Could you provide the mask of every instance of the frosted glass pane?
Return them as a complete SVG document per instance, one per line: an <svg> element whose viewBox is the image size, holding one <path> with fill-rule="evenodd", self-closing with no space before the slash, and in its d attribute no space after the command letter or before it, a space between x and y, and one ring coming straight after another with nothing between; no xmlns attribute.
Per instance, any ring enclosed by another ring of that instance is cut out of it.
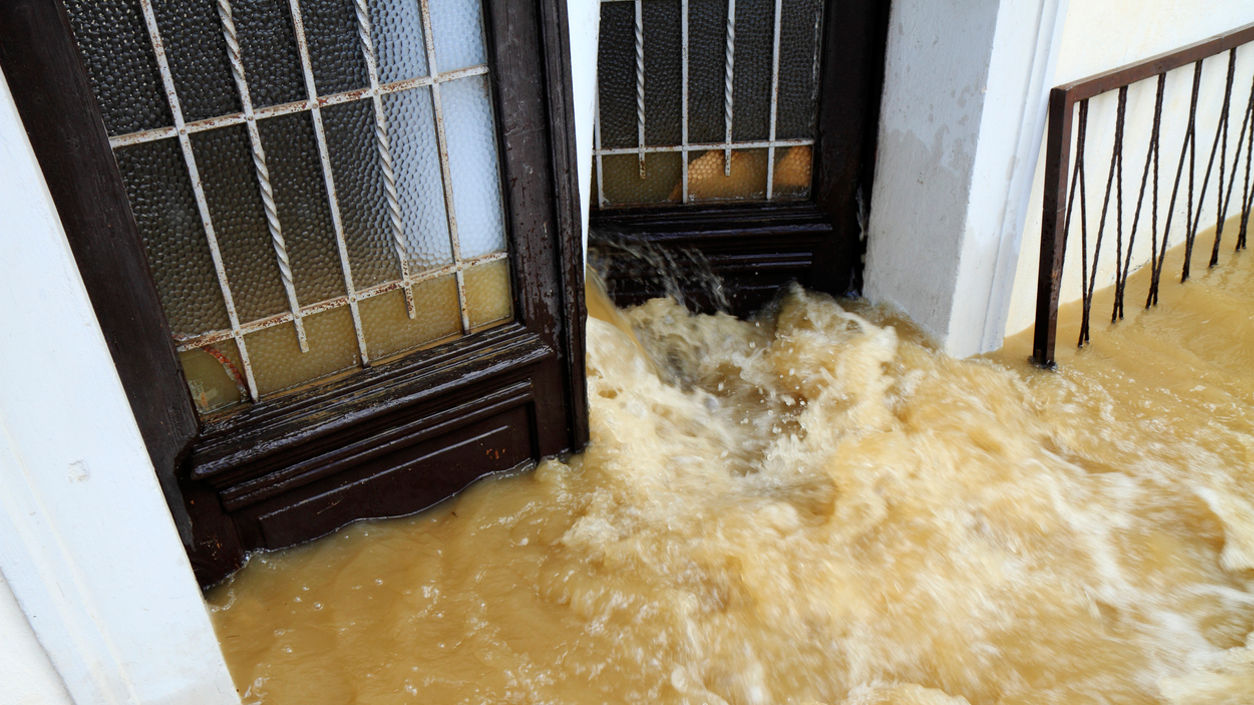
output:
<svg viewBox="0 0 1254 705"><path fill-rule="evenodd" d="M808 146L797 146L788 148L777 148L773 193L774 197L783 199L808 197L810 192L812 164L812 149Z"/></svg>
<svg viewBox="0 0 1254 705"><path fill-rule="evenodd" d="M468 258L505 249L505 234L495 125L486 77L476 76L442 84L441 92L460 245L462 257Z"/></svg>
<svg viewBox="0 0 1254 705"><path fill-rule="evenodd" d="M479 330L512 318L512 300L510 282L509 264L506 259L471 267L464 272L464 279L467 311L472 329Z"/></svg>
<svg viewBox="0 0 1254 705"><path fill-rule="evenodd" d="M195 134L190 137L235 303L241 321L255 320L286 311L290 308L276 262L275 253L268 229L252 160L252 153L246 129L242 124Z"/></svg>
<svg viewBox="0 0 1254 705"><path fill-rule="evenodd" d="M679 153L646 153L645 166L645 178L640 178L639 163L636 154L608 156L603 158L603 193L610 205L653 204L671 202L678 203L682 196L682 161Z"/></svg>
<svg viewBox="0 0 1254 705"><path fill-rule="evenodd" d="M228 58L219 16L214 0L153 0L153 5L173 78L185 118L189 121L234 113L241 109Z"/></svg>
<svg viewBox="0 0 1254 705"><path fill-rule="evenodd" d="M817 98L821 19L823 4L822 0L784 0L781 21L779 99L777 122L777 137L781 139L796 138L813 138L816 128Z"/></svg>
<svg viewBox="0 0 1254 705"><path fill-rule="evenodd" d="M681 10L678 0L653 0L642 4L642 19L648 31L644 54L645 61L646 145L678 145L682 138L681 124L682 92L681 47L682 38L680 24Z"/></svg>
<svg viewBox="0 0 1254 705"><path fill-rule="evenodd" d="M601 145L605 148L636 146L638 138L636 94L634 36L634 4L627 2L604 2L601 6L601 18L597 68L598 74L598 105Z"/></svg>
<svg viewBox="0 0 1254 705"><path fill-rule="evenodd" d="M415 0L396 2L392 0L372 0L368 3L373 27L373 38L376 50L380 80L385 83L428 75L428 69L419 3Z"/></svg>
<svg viewBox="0 0 1254 705"><path fill-rule="evenodd" d="M345 91L368 86L368 77L358 32L358 26L354 3L343 0L303 0L300 4L308 49L318 92L325 94Z"/></svg>
<svg viewBox="0 0 1254 705"><path fill-rule="evenodd" d="M449 237L430 90L424 87L384 96L383 103L389 126L392 153L405 228L408 258L413 272L436 267L452 262L452 252Z"/></svg>
<svg viewBox="0 0 1254 705"><path fill-rule="evenodd" d="M712 150L691 156L689 167L689 197L695 201L765 199L767 149L732 150L730 175L725 174L724 150Z"/></svg>
<svg viewBox="0 0 1254 705"><path fill-rule="evenodd" d="M170 326L175 334L193 335L230 326L180 147L173 138L117 149L115 156L144 245L149 265Z"/></svg>
<svg viewBox="0 0 1254 705"><path fill-rule="evenodd" d="M303 318L309 347L309 352L301 352L293 324L289 323L276 326L244 336L259 392L264 395L292 388L313 380L361 365L350 311L346 306Z"/></svg>
<svg viewBox="0 0 1254 705"><path fill-rule="evenodd" d="M336 297L346 293L311 116L306 112L259 121L258 126L267 158L279 219L289 255L298 299L303 305Z"/></svg>
<svg viewBox="0 0 1254 705"><path fill-rule="evenodd" d="M419 349L461 334L460 314L454 277L450 275L414 285L413 292L416 314L414 319L408 318L403 292L395 291L361 301L359 309L370 355L376 360L405 351Z"/></svg>
<svg viewBox="0 0 1254 705"><path fill-rule="evenodd" d="M240 404L248 398L246 382L243 373L243 364L234 340L226 340L214 345L179 353L190 394L197 409L202 414L223 410Z"/></svg>
<svg viewBox="0 0 1254 705"><path fill-rule="evenodd" d="M430 3L432 30L435 46L437 68L442 72L486 63L480 0L435 0Z"/></svg>
<svg viewBox="0 0 1254 705"><path fill-rule="evenodd" d="M733 139L739 141L764 140L769 138L770 106L773 42L774 0L741 0L736 3L735 45L733 71Z"/></svg>
<svg viewBox="0 0 1254 705"><path fill-rule="evenodd" d="M64 3L109 135L115 135L170 125L172 121L149 38L142 18L131 2L123 0L69 0Z"/></svg>
<svg viewBox="0 0 1254 705"><path fill-rule="evenodd" d="M697 143L723 142L725 136L724 104L725 52L727 8L727 0L705 0L690 3L689 30L689 141ZM737 41L743 28L737 27Z"/></svg>
<svg viewBox="0 0 1254 705"><path fill-rule="evenodd" d="M277 0L237 0L231 3L252 103L258 107L287 103L303 99L307 96L300 61L298 57L288 4ZM226 52L224 39L220 51Z"/></svg>

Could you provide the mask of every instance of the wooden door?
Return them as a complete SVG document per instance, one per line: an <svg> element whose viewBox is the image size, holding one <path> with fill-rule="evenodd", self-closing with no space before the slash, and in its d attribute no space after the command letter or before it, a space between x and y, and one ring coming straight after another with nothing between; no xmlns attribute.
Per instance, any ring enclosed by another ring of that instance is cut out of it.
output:
<svg viewBox="0 0 1254 705"><path fill-rule="evenodd" d="M291 0L177 2L160 0L17 0L0 8L0 57L194 568L203 585L215 582L240 565L247 550L287 546L322 535L354 519L408 514L450 495L484 473L527 467L541 458L581 448L587 437L582 328L582 271L574 185L564 2Z"/></svg>

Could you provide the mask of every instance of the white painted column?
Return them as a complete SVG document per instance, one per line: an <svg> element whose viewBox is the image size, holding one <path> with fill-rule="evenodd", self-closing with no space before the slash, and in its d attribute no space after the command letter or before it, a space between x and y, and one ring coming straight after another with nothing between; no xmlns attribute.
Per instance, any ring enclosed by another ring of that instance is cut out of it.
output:
<svg viewBox="0 0 1254 705"><path fill-rule="evenodd" d="M0 570L65 690L60 691L44 669L39 702L64 703L66 693L78 704L143 703L147 705L224 705L238 702L201 597L36 160L21 125L6 82L0 81L0 265L0 332L0 519ZM8 622L0 642L0 662L39 664L42 657L28 639L8 638Z"/></svg>
<svg viewBox="0 0 1254 705"><path fill-rule="evenodd" d="M577 168L582 221L583 252L586 261L591 191L593 131L597 93L597 66L600 8L600 0L567 0L567 16L569 28L572 82L572 100L574 108Z"/></svg>
<svg viewBox="0 0 1254 705"><path fill-rule="evenodd" d="M865 275L867 298L900 308L937 339L948 353L964 356L996 348L1001 344L1024 219L1044 126L1046 104L1066 0L1004 0L977 4L960 0L900 0L892 5Z"/></svg>

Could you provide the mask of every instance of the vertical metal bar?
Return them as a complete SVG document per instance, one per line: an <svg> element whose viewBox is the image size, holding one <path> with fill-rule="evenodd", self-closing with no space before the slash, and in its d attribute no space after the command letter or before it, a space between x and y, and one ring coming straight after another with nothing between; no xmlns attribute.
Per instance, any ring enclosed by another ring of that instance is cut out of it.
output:
<svg viewBox="0 0 1254 705"><path fill-rule="evenodd" d="M141 9L159 70L179 142L181 148L213 263L234 339L241 357L249 395L253 401L259 400L259 394L240 324L232 293L194 155L186 129L185 121L164 48L151 0L139 0Z"/></svg>
<svg viewBox="0 0 1254 705"><path fill-rule="evenodd" d="M598 207L604 207L607 203L604 193L603 162L601 135L601 117L599 96L600 88L599 83L594 101L594 148L597 191Z"/></svg>
<svg viewBox="0 0 1254 705"><path fill-rule="evenodd" d="M644 147L646 142L645 127L645 93L644 42L642 11L642 0L634 0L634 40L636 67L636 89L639 175L642 180L646 176Z"/></svg>
<svg viewBox="0 0 1254 705"><path fill-rule="evenodd" d="M239 96L246 127L251 146L253 163L263 204L266 221L282 282L293 318L293 323L301 352L308 352L309 348L304 328L300 307L295 290L291 265L278 214L265 154L256 121L229 0L218 0L217 6L232 72Z"/></svg>
<svg viewBox="0 0 1254 705"><path fill-rule="evenodd" d="M1188 186L1186 204L1186 239L1184 261L1181 278L1181 282L1187 281L1190 275L1191 261L1192 252L1196 237L1196 220L1193 214L1193 199L1196 168L1196 117L1199 89L1203 62L1200 58L1195 65L1188 126L1186 133L1186 141L1188 145L1189 161ZM1200 219L1200 207L1198 211Z"/></svg>
<svg viewBox="0 0 1254 705"><path fill-rule="evenodd" d="M735 25L735 0L728 0L728 11L725 36L725 84L724 97L725 119L725 135L724 158L725 176L730 176L731 170L731 144L733 136L733 92Z"/></svg>
<svg viewBox="0 0 1254 705"><path fill-rule="evenodd" d="M1227 206L1227 202L1224 196L1225 167L1229 127L1229 114L1234 76L1236 47L1229 50L1225 92L1216 137L1217 143L1223 135L1219 155L1219 167L1217 187L1217 196L1216 231L1209 267L1218 265L1218 258ZM1215 155L1215 146L1213 145L1207 169L1208 177ZM1201 200L1205 198L1206 181L1204 178ZM1201 216L1201 206L1199 202L1199 221Z"/></svg>
<svg viewBox="0 0 1254 705"><path fill-rule="evenodd" d="M1165 76L1160 73L1156 94L1155 108L1150 139L1147 149L1133 218L1122 266L1123 280L1116 285L1117 316L1122 320L1125 314L1124 304L1127 278L1131 271L1131 262L1137 229L1140 221L1146 189L1148 184L1151 165L1157 165L1159 136L1161 123L1163 84ZM1151 237L1156 238L1154 231L1156 227L1157 169L1155 169L1155 192L1151 197L1154 204L1154 221L1151 230ZM1156 239L1151 244L1151 265L1156 257Z"/></svg>
<svg viewBox="0 0 1254 705"><path fill-rule="evenodd" d="M770 101L770 113L768 157L767 166L767 183L766 200L772 200L775 163L775 143L777 135L777 122L779 91L779 73L781 30L782 0L775 0L774 7L772 64L772 77Z"/></svg>
<svg viewBox="0 0 1254 705"><path fill-rule="evenodd" d="M416 314L410 280L409 262L403 218L400 209L395 173L392 159L388 127L381 96L377 62L372 36L372 26L366 0L355 0L355 8L358 25L358 32L367 69L370 93L375 117L375 138L384 180L385 200L389 211L391 228L402 279L405 283L403 290L408 316L412 319Z"/></svg>
<svg viewBox="0 0 1254 705"><path fill-rule="evenodd" d="M1157 269L1151 273L1151 287L1147 300L1147 307L1158 304L1158 288L1168 246L1170 228L1173 218L1175 205L1178 194L1185 161L1189 153L1195 126L1196 111L1200 77L1201 65L1199 61L1195 66L1189 117L1170 197L1158 256ZM1186 249L1186 262L1189 255ZM1191 203L1191 185L1189 199Z"/></svg>
<svg viewBox="0 0 1254 705"><path fill-rule="evenodd" d="M430 88L435 118L437 147L438 152L445 199L450 242L454 261L456 265L455 278L463 333L469 333L471 329L468 313L463 270L460 265L462 260L458 233L445 127L430 12L429 0L420 0L420 5L428 67L433 80Z"/></svg>
<svg viewBox="0 0 1254 705"><path fill-rule="evenodd" d="M311 106L310 110L325 184L340 263L351 316L363 366L370 364L345 238L340 208L320 109L317 99L317 93L299 0L288 0L299 57L303 72L307 96Z"/></svg>
<svg viewBox="0 0 1254 705"><path fill-rule="evenodd" d="M681 138L682 202L687 204L689 200L689 154L688 150L689 138L689 23L689 0L681 0Z"/></svg>
<svg viewBox="0 0 1254 705"><path fill-rule="evenodd" d="M1043 203L1041 245L1038 276L1038 287L1034 328L1033 359L1037 365L1048 368L1056 366L1054 356L1057 324L1057 314L1062 272L1066 247L1066 232L1058 227L1065 221L1066 199L1071 140L1072 106L1065 90L1053 89L1050 94Z"/></svg>

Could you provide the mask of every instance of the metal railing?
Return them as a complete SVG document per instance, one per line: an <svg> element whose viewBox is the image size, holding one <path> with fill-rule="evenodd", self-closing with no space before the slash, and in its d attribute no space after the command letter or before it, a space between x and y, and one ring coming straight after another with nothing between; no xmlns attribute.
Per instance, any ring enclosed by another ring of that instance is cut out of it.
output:
<svg viewBox="0 0 1254 705"><path fill-rule="evenodd" d="M1135 269L1132 252L1139 231L1148 219L1150 280L1145 307L1157 304L1159 286L1177 212L1183 207L1185 256L1180 281L1189 279L1193 251L1213 175L1216 233L1208 264L1212 267L1219 263L1220 247L1237 180L1242 182L1235 250L1244 249L1254 191L1251 187L1251 158L1254 154L1254 68L1235 85L1250 85L1230 163L1229 149L1238 48L1254 41L1254 23L1184 47L1051 89L1049 101L1041 244L1032 360L1043 367L1053 367L1064 260L1074 214L1080 231L1082 316L1077 345L1089 343L1091 314L1103 245L1115 240L1112 322L1123 318L1128 276ZM1090 229L1085 165L1090 99L1117 91L1112 145L1090 257ZM1128 121L1129 87L1154 78L1154 110L1129 229L1125 233L1124 166L1125 125ZM1164 107L1169 72L1192 65L1191 88L1181 147L1160 223L1160 161ZM1225 81L1211 148L1197 189L1198 130L1199 95L1204 65L1220 64L1226 54ZM1071 159L1074 127L1075 156Z"/></svg>

